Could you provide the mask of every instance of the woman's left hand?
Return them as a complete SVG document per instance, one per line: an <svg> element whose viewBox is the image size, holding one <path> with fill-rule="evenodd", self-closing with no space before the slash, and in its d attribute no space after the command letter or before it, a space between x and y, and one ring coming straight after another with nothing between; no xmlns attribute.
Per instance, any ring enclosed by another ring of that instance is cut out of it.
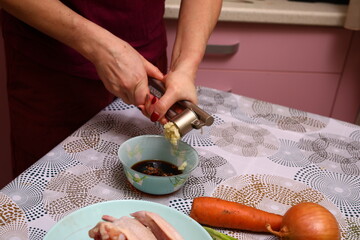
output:
<svg viewBox="0 0 360 240"><path fill-rule="evenodd" d="M149 95L145 104L138 106L142 111L144 115L150 118L153 123L157 121L164 125L168 120L165 116L166 112L177 102L181 100L187 100L197 105L197 94L195 84L195 76L196 74L189 71L177 69L173 71L171 70L167 73L162 81L164 83L166 90L163 96L160 98L154 97L156 96Z"/></svg>

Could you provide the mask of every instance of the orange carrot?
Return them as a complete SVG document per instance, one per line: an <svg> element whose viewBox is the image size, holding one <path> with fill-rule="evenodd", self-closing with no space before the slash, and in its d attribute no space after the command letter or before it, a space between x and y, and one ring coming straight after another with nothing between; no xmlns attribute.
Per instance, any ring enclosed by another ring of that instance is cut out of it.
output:
<svg viewBox="0 0 360 240"><path fill-rule="evenodd" d="M190 215L194 220L201 224L210 226L251 231L256 232L268 232L266 227L269 223L273 229L281 230L280 229L283 217L279 215L271 213L238 203L211 197L199 197L194 199L191 210Z"/></svg>

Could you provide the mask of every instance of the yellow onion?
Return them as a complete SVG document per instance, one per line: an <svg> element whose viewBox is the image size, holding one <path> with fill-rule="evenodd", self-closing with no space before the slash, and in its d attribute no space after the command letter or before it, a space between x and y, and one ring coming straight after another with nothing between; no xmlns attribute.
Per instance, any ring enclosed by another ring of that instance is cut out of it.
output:
<svg viewBox="0 0 360 240"><path fill-rule="evenodd" d="M336 219L333 214L324 207L316 203L304 202L305 203L300 203L290 208L285 214L282 222L280 231L276 231L272 230L270 225L267 226L268 231L283 240L336 240L340 239L340 232L339 225Z"/></svg>

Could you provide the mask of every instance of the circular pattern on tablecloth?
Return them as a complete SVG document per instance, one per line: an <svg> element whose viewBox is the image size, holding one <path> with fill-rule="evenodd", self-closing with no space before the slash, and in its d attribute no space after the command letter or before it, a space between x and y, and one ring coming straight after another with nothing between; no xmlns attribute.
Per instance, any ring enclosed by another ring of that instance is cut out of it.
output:
<svg viewBox="0 0 360 240"><path fill-rule="evenodd" d="M239 113L239 110L243 112L257 123L262 124L275 126L280 129L297 132L307 132L316 131L325 128L327 125L329 120L324 117L295 109L273 104L266 102L245 97L241 97L238 106L239 106L237 110L232 112L232 116L242 121L250 122L243 116L245 115Z"/></svg>
<svg viewBox="0 0 360 240"><path fill-rule="evenodd" d="M37 176L33 174L29 171L20 175L6 186L2 191L4 193L12 199L17 205L21 207L25 214L28 222L30 222L45 215L46 213L42 205L43 196L42 193L44 189L47 182L46 180Z"/></svg>
<svg viewBox="0 0 360 240"><path fill-rule="evenodd" d="M294 141L289 140L285 139L279 139L280 145L279 151L277 152L273 155L268 157L269 159L278 164L289 167L304 167L311 163L310 162L304 155L303 155L296 142Z"/></svg>
<svg viewBox="0 0 360 240"><path fill-rule="evenodd" d="M242 109L238 107L233 107L235 108L231 108L230 111L231 116L240 121L249 124L260 124L257 122L253 119L246 113ZM239 104L243 103L243 107L251 107L246 104L246 102L244 103L241 102L241 99Z"/></svg>
<svg viewBox="0 0 360 240"><path fill-rule="evenodd" d="M296 173L294 179L305 183L309 186L321 192L334 203L335 203L344 215L350 217L360 217L360 180L359 176L353 176L329 171L313 164L307 167L302 169Z"/></svg>
<svg viewBox="0 0 360 240"><path fill-rule="evenodd" d="M219 115L228 113L230 109L235 108L237 107L238 101L236 97L232 94L230 93L217 90L211 89L204 87L199 87L198 90L198 96L199 106L205 111L210 114L219 114Z"/></svg>
<svg viewBox="0 0 360 240"><path fill-rule="evenodd" d="M30 238L28 239L35 240L43 240L47 232L45 230L37 228L31 227L29 228L29 232Z"/></svg>
<svg viewBox="0 0 360 240"><path fill-rule="evenodd" d="M327 208L332 213L333 213L342 229L346 228L346 223L339 209L320 192L307 186L304 184L287 178L264 174L246 174L230 178L218 185L211 197L215 197L230 201L237 202L266 211L282 215L292 206L301 202L315 202ZM225 231L225 233L231 236L242 239L251 239L252 236L255 239L263 239L266 235L241 232L242 231Z"/></svg>
<svg viewBox="0 0 360 240"><path fill-rule="evenodd" d="M93 168L82 165L78 165L60 173L49 182L44 191L44 207L50 217L57 221L72 212L83 207L100 202L105 201L119 199L140 199L142 195L138 192L133 190L127 181L121 165L116 156L106 156L102 161L104 165L100 168Z"/></svg>
<svg viewBox="0 0 360 240"><path fill-rule="evenodd" d="M359 240L360 238L360 218L349 217L345 219L347 223L347 227L344 230L344 238L347 240Z"/></svg>
<svg viewBox="0 0 360 240"><path fill-rule="evenodd" d="M310 162L315 164L323 168L333 172L342 173L350 175L359 176L360 174L360 141L353 140L353 139L333 134L325 133L319 133L317 134L313 134L307 135L301 139L298 144L299 148Z"/></svg>
<svg viewBox="0 0 360 240"><path fill-rule="evenodd" d="M355 131L350 134L350 138L354 139L355 141L359 141L360 143L360 130L356 130L358 131Z"/></svg>
<svg viewBox="0 0 360 240"><path fill-rule="evenodd" d="M273 155L274 153L278 151L280 145L277 138L273 134L267 130L259 126L255 125L250 125L239 122L231 122L216 126L211 129L210 133L212 140L215 144L217 146L224 150L237 155L245 157L265 157Z"/></svg>
<svg viewBox="0 0 360 240"><path fill-rule="evenodd" d="M136 108L134 107L136 106L127 104L124 102L119 98L118 98L114 100L111 104L104 108L104 111L121 111L129 109Z"/></svg>
<svg viewBox="0 0 360 240"><path fill-rule="evenodd" d="M188 199L176 198L172 198L169 202L168 206L173 208L187 215L191 214L190 213L191 208L193 201L193 199Z"/></svg>
<svg viewBox="0 0 360 240"><path fill-rule="evenodd" d="M29 173L29 174L44 177L52 177L59 173L59 172L63 171L69 167L77 165L79 163L73 158L75 157L63 151L63 149L59 148L54 148L31 166L25 171Z"/></svg>
<svg viewBox="0 0 360 240"><path fill-rule="evenodd" d="M12 199L0 192L0 240L8 240L10 239L25 240L29 239L28 232L28 228L25 214L23 211Z"/></svg>
<svg viewBox="0 0 360 240"><path fill-rule="evenodd" d="M222 157L210 151L203 149L197 149L199 157L199 164L197 168L192 172L189 178L184 185L180 190L172 194L175 197L187 199L192 199L196 197L208 195L214 190L216 186L226 179L235 175L236 171L232 165L228 161Z"/></svg>
<svg viewBox="0 0 360 240"><path fill-rule="evenodd" d="M149 134L162 134L163 130L157 125L153 124L148 121L144 122L140 119L134 119L130 117L125 117L122 115L112 114L101 112L62 143L63 149L70 154L82 153L88 150L92 150L105 155L116 155L119 147L121 143L132 137Z"/></svg>
<svg viewBox="0 0 360 240"><path fill-rule="evenodd" d="M89 149L98 149L97 145L98 146L101 142L101 135L108 133L112 129L115 124L115 115L108 114L104 113L100 113L93 119L84 125L73 134L65 140L62 144L63 148L66 152L71 154L75 153L82 152ZM107 148L108 152L112 153L114 149Z"/></svg>
<svg viewBox="0 0 360 240"><path fill-rule="evenodd" d="M184 136L183 136L181 140L185 142L194 147L207 147L214 146L214 144L211 139L210 132L211 128L213 128L213 126L219 125L224 123L224 121L220 118L218 116L214 116L214 121L213 125L209 126L202 127L201 129L195 130L195 129L191 131Z"/></svg>

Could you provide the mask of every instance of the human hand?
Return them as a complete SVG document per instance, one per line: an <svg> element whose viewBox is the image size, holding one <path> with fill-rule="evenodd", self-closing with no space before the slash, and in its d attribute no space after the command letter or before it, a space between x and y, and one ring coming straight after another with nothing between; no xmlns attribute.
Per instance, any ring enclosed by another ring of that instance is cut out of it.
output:
<svg viewBox="0 0 360 240"><path fill-rule="evenodd" d="M108 49L100 50L96 58L92 61L95 65L99 76L108 91L120 98L127 104L132 104L136 106L145 104L146 96L150 94L148 84L148 76L162 80L164 77L160 70L148 61L142 56L130 45L120 39L116 38L111 40L113 42Z"/></svg>
<svg viewBox="0 0 360 240"><path fill-rule="evenodd" d="M143 114L150 118L152 122L158 121L162 124L165 124L168 120L165 116L166 112L177 102L181 100L186 100L190 101L196 105L197 101L196 88L194 84L195 74L190 74L189 72L177 70L178 71L171 71L166 75L162 81L164 83L166 90L164 94L160 99L154 96L149 95L147 100L144 105L137 106L142 110Z"/></svg>

